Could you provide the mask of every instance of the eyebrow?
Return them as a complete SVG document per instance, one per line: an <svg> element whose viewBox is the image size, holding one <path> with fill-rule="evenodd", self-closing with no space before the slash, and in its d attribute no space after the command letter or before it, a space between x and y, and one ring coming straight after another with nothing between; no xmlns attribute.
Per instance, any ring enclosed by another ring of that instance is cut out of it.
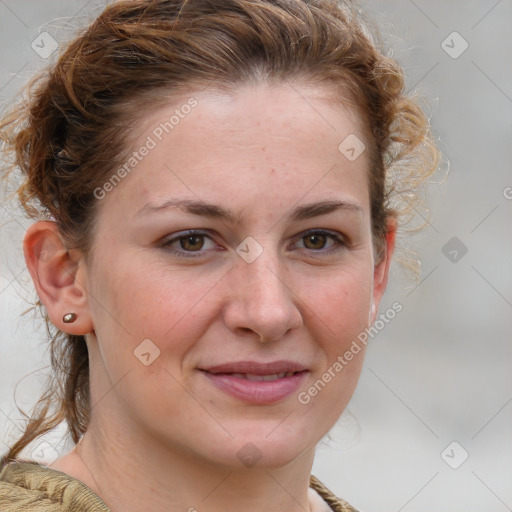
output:
<svg viewBox="0 0 512 512"><path fill-rule="evenodd" d="M159 204L147 203L135 216L144 215L163 210L170 207L177 208L187 213L210 218L221 219L234 224L242 224L244 216L235 214L235 213L225 208L218 205L206 203L198 200L181 200L171 199ZM362 206L358 203L349 201L333 200L325 200L296 207L290 214L291 220L295 221L299 221L331 213L338 210L347 210L362 213Z"/></svg>

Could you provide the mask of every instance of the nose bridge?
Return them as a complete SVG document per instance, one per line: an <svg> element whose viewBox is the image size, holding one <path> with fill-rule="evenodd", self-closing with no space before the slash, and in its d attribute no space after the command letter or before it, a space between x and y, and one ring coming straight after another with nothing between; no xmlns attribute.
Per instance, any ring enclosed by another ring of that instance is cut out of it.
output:
<svg viewBox="0 0 512 512"><path fill-rule="evenodd" d="M246 287L247 293L246 297L255 308L262 308L273 303L277 306L290 299L289 292L284 282L282 265L276 250L270 241L263 246L261 254L252 262L241 261L237 262L238 269L238 274L242 282L246 281Z"/></svg>
<svg viewBox="0 0 512 512"><path fill-rule="evenodd" d="M301 323L301 316L294 300L294 295L286 281L284 269L277 250L269 239L261 243L262 253L250 263L241 257L236 263L232 275L231 299L226 312L226 324L232 330L254 331L264 341L278 339L290 330L298 327Z"/></svg>
<svg viewBox="0 0 512 512"><path fill-rule="evenodd" d="M284 280L283 271L282 267L275 257L267 258L262 255L258 259L249 264L242 265L241 276L245 276L248 286L251 290L252 299L260 299L263 301L274 302L278 303L283 300L289 299L289 291ZM259 302L255 300L252 302L256 303Z"/></svg>

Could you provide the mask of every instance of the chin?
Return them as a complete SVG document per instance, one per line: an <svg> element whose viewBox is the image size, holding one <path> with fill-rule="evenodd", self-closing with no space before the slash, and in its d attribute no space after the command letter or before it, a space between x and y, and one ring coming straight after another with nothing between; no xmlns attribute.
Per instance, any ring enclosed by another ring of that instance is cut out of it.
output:
<svg viewBox="0 0 512 512"><path fill-rule="evenodd" d="M250 469L254 468L269 469L283 467L292 463L298 458L314 451L316 444L310 433L306 435L298 427L291 424L285 429L275 428L280 423L273 420L271 428L267 428L270 422L264 421L265 428L258 427L253 425L246 425L236 430L229 430L233 435L233 439L223 446L219 443L207 451L209 458L214 457L218 463L239 469L245 467ZM319 435L319 439L323 436Z"/></svg>

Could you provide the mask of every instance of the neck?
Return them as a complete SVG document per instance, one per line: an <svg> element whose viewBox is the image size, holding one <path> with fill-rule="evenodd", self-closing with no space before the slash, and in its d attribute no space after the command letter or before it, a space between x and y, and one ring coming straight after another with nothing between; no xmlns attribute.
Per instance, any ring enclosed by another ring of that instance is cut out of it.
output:
<svg viewBox="0 0 512 512"><path fill-rule="evenodd" d="M135 442L121 429L113 435L108 431L91 424L83 440L74 451L81 464L80 479L102 498L113 512L133 512L143 510L151 510L155 512L195 511L223 512L228 509L252 512L264 510L284 512L310 512L307 493L314 451L304 452L295 460L283 467L236 467L220 466L189 453L181 453L157 446L151 442Z"/></svg>

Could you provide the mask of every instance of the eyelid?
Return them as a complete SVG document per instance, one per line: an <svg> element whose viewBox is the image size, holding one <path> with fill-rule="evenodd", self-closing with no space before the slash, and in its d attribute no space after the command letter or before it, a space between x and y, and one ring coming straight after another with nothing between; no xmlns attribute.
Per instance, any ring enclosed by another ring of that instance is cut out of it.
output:
<svg viewBox="0 0 512 512"><path fill-rule="evenodd" d="M321 234L326 235L338 240L346 242L346 237L342 233L324 228L310 228L296 235L296 239L299 239L305 236L312 234Z"/></svg>
<svg viewBox="0 0 512 512"><path fill-rule="evenodd" d="M293 244L295 244L303 238L309 235L321 234L333 240L333 244L327 248L316 249L300 248L296 250L301 254L305 254L316 258L330 255L346 249L350 244L344 235L338 232L322 228L310 228L296 235ZM178 257L189 258L202 258L212 251L221 251L225 250L224 248L208 249L205 250L201 249L197 251L188 251L171 247L171 244L178 242L181 239L193 236L200 236L210 240L215 243L210 230L206 229L190 229L176 233L169 237L164 237L159 244L159 247Z"/></svg>
<svg viewBox="0 0 512 512"><path fill-rule="evenodd" d="M201 255L205 252L203 250L195 251L187 251L180 249L175 249L169 246L174 243L177 242L181 239L193 236L201 236L205 238L210 240L215 243L213 239L209 230L205 229L191 229L178 232L170 236L163 237L158 243L158 246L173 253L182 255L186 253L187 257L193 256L192 257Z"/></svg>
<svg viewBox="0 0 512 512"><path fill-rule="evenodd" d="M303 249L314 254L329 254L330 252L334 252L338 250L346 247L350 245L345 236L337 231L332 231L327 229L321 228L312 228L302 232L296 236L296 240L299 240L306 236L314 234L321 234L333 239L335 243L330 247L326 249Z"/></svg>

